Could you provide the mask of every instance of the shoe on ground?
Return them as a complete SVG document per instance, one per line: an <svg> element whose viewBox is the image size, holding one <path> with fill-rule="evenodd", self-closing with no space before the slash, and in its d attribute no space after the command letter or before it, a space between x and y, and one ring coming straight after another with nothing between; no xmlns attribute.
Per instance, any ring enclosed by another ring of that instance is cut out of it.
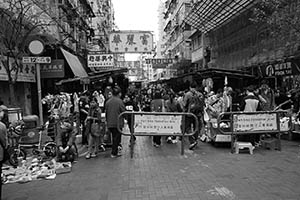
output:
<svg viewBox="0 0 300 200"><path fill-rule="evenodd" d="M155 143L152 145L157 148L161 146L160 145Z"/></svg>
<svg viewBox="0 0 300 200"><path fill-rule="evenodd" d="M115 158L123 156L121 155L123 154L119 154L115 155L111 154L111 158Z"/></svg>
<svg viewBox="0 0 300 200"><path fill-rule="evenodd" d="M96 153L93 153L89 156L92 158L93 158L97 157Z"/></svg>
<svg viewBox="0 0 300 200"><path fill-rule="evenodd" d="M86 159L90 159L91 158L91 154L89 153L87 153L85 157Z"/></svg>
<svg viewBox="0 0 300 200"><path fill-rule="evenodd" d="M172 144L176 144L177 142L176 138L175 140L174 138L172 141Z"/></svg>
<svg viewBox="0 0 300 200"><path fill-rule="evenodd" d="M167 143L170 144L172 143L172 138L169 136L167 139Z"/></svg>
<svg viewBox="0 0 300 200"><path fill-rule="evenodd" d="M100 147L101 151L104 151L102 152L106 151L106 150L103 144L101 144Z"/></svg>
<svg viewBox="0 0 300 200"><path fill-rule="evenodd" d="M197 146L198 142L196 140L194 143L190 144L189 149L190 150L192 150Z"/></svg>

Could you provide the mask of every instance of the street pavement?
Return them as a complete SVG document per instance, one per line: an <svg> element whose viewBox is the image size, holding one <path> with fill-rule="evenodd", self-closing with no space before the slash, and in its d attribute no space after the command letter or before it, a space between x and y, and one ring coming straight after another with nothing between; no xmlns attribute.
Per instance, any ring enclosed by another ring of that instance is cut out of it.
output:
<svg viewBox="0 0 300 200"><path fill-rule="evenodd" d="M208 143L200 142L193 152L187 149L189 143L185 142L185 155L180 155L181 142L174 144L168 144L164 141L160 148L153 147L150 136L138 137L134 150L134 156L131 160L128 144L129 137L122 136L123 156L116 158L110 158L110 149L99 154L97 158L86 160L84 156L85 147L80 147L81 155L78 162L74 164L70 173L57 175L54 180L38 180L22 184L16 183L3 185L3 200L10 200L122 200L249 200L300 200L300 140L289 141L282 139L282 151L255 148L253 156L246 151L231 155L229 146L223 146L215 147Z"/></svg>

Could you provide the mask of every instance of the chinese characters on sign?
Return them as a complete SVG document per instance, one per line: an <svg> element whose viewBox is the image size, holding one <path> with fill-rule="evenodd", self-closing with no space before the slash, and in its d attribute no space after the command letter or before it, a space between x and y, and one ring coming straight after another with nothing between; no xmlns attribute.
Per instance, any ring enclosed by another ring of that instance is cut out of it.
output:
<svg viewBox="0 0 300 200"><path fill-rule="evenodd" d="M168 64L172 64L173 63L173 59L167 59L164 58L160 59L146 59L146 64L151 64L153 69L162 68L166 68Z"/></svg>
<svg viewBox="0 0 300 200"><path fill-rule="evenodd" d="M276 113L267 113L263 114L241 114L233 115L233 126L234 132L253 131L272 131L277 130L277 128Z"/></svg>
<svg viewBox="0 0 300 200"><path fill-rule="evenodd" d="M109 41L110 51L116 53L140 53L151 52L153 48L153 36L151 32L147 31L121 31L117 32L112 32L109 37Z"/></svg>
<svg viewBox="0 0 300 200"><path fill-rule="evenodd" d="M144 134L154 133L170 135L171 134L180 134L181 132L181 124L182 116L177 116L157 115L135 115L134 130L135 133Z"/></svg>
<svg viewBox="0 0 300 200"><path fill-rule="evenodd" d="M51 60L53 61L49 64L41 64L40 69L41 73L41 77L44 78L61 78L65 76L64 65L64 60L62 59L59 59L55 60Z"/></svg>
<svg viewBox="0 0 300 200"><path fill-rule="evenodd" d="M92 68L100 68L113 67L114 65L114 59L113 54L91 54L87 56L88 67Z"/></svg>

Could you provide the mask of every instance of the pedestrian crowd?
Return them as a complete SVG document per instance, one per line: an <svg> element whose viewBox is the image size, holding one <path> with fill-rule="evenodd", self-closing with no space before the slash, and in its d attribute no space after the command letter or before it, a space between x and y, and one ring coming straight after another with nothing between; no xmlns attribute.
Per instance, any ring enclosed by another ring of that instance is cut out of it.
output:
<svg viewBox="0 0 300 200"><path fill-rule="evenodd" d="M56 142L58 147L57 161L73 161L76 157L77 149L75 144L75 140L78 135L81 135L81 143L87 147L86 159L95 158L101 152L107 151L107 147L111 147L111 157L114 158L121 156L122 146L122 133L119 131L128 127L129 132L134 132L132 118L127 116L123 119L118 116L125 111L192 113L196 116L198 122L192 117L186 114L184 125L185 128L184 133L193 133L188 135L189 149L191 150L195 149L201 136L205 135L209 138L210 121L217 118L222 112L239 111L251 112L260 111L269 111L281 109L289 110L299 116L299 91L291 91L287 93L282 90L274 90L265 82L258 86L251 85L243 89L243 91L238 88L232 88L227 85L214 91L210 85L200 84L193 81L185 91L176 91L166 84L150 84L146 87L140 88L131 87L126 89L127 93L123 94L121 89L118 85L108 86L104 91L100 90L86 91L72 94L62 93L58 96L50 95L42 100L48 107L49 117L48 128L55 123L55 133L48 133ZM152 137L153 146L159 148L165 139L167 144L173 144L184 139L181 137L172 136L162 137L158 135ZM245 138L253 143L259 142L259 138ZM2 117L2 121L5 125L8 120ZM136 137L130 139L136 140Z"/></svg>

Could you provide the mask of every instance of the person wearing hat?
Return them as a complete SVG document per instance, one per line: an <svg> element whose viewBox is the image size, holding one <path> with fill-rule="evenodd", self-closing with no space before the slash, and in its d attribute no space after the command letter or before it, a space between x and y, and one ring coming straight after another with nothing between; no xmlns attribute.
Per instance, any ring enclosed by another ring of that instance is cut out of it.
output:
<svg viewBox="0 0 300 200"><path fill-rule="evenodd" d="M2 121L2 120L5 115L5 107L1 105L0 108L0 145L0 174L2 174L2 168L4 156L4 150L6 147L6 138L7 130L6 126ZM2 196L2 181L0 181L0 200Z"/></svg>

